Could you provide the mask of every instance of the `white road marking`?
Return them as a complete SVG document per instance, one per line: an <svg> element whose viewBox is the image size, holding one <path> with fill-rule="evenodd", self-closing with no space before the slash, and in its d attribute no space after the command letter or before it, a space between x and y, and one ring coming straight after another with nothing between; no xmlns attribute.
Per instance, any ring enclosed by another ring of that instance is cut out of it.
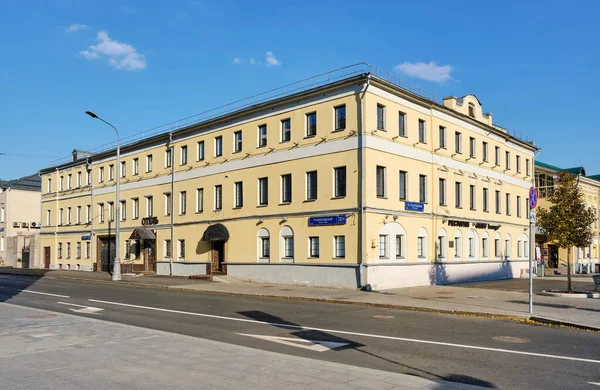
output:
<svg viewBox="0 0 600 390"><path fill-rule="evenodd" d="M506 349L484 347L480 346L459 344L406 338L363 333L312 327L290 324L274 323L255 320L214 315L160 308L130 304L91 299L89 301L106 304L150 310L179 314L241 322L274 326L284 328L307 330L312 330L339 334L391 340L425 344L445 346L468 349L480 350L513 354L558 359L564 360L586 362L600 364L600 360L539 353L519 351Z"/></svg>
<svg viewBox="0 0 600 390"><path fill-rule="evenodd" d="M290 346L292 346L310 350L318 352L323 352L349 345L349 343L334 342L326 341L309 340L294 338L260 335L237 333L239 335L252 337L270 341ZM303 345L298 343L311 344L309 345Z"/></svg>
<svg viewBox="0 0 600 390"><path fill-rule="evenodd" d="M70 298L70 296L61 295L57 294L47 293L37 291L27 290L19 290L22 292L37 294L51 296L62 298Z"/></svg>
<svg viewBox="0 0 600 390"><path fill-rule="evenodd" d="M29 335L32 337L39 338L48 337L57 336L57 334L51 333L43 333L41 334L35 334Z"/></svg>
<svg viewBox="0 0 600 390"><path fill-rule="evenodd" d="M588 384L599 386L600 386L600 382L588 382Z"/></svg>
<svg viewBox="0 0 600 390"><path fill-rule="evenodd" d="M104 309L80 305L70 303L60 302L56 302L59 304L71 306L80 307L80 309L75 309L69 308L69 311L70 310L77 313L90 314L97 314L101 311L105 310Z"/></svg>

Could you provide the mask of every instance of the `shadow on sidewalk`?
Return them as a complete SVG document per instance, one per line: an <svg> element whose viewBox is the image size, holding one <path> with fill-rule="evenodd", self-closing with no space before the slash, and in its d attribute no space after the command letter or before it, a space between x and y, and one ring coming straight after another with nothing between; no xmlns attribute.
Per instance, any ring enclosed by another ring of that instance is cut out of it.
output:
<svg viewBox="0 0 600 390"><path fill-rule="evenodd" d="M313 342L316 341L333 342L347 344L338 348L332 348L331 351L336 352L347 350L353 350L359 353L381 360L399 367L405 368L402 373L436 381L436 380L452 382L472 385L489 388L497 388L493 383L466 375L458 374L440 375L401 363L397 361L365 350L367 346L352 340L333 335L319 330L307 329L302 329L302 326L261 311L246 311L237 313L254 320L267 323L275 327L286 329L297 329L289 334L300 339ZM439 383L439 386L428 387L434 389L445 389L448 387L443 383Z"/></svg>

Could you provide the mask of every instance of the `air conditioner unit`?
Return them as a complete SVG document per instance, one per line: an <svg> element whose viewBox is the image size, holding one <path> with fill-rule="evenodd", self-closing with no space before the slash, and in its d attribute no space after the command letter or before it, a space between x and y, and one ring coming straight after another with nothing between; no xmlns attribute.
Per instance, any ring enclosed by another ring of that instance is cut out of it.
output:
<svg viewBox="0 0 600 390"><path fill-rule="evenodd" d="M16 228L20 227L20 223L18 222L13 222L13 227Z"/></svg>
<svg viewBox="0 0 600 390"><path fill-rule="evenodd" d="M27 222L22 222L21 225L22 228L27 228L29 227L29 223Z"/></svg>

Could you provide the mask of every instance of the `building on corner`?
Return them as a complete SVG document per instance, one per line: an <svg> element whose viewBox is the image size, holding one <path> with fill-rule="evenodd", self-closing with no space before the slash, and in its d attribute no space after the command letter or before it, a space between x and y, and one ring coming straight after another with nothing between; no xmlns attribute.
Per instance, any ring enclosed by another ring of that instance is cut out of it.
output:
<svg viewBox="0 0 600 390"><path fill-rule="evenodd" d="M480 101L473 95L436 101L435 96L421 90L417 93L403 81L364 63L327 73L198 115L189 123L179 123L121 146L121 166L117 167L114 148L42 170L42 249L50 259L49 267L102 271L109 270L114 256L114 219L121 218L122 270L172 275L189 275L225 273L244 280L333 287L377 289L516 277L528 266L528 190L532 183L535 146L492 124L492 115L483 111ZM115 180L121 180L121 197L115 205Z"/></svg>

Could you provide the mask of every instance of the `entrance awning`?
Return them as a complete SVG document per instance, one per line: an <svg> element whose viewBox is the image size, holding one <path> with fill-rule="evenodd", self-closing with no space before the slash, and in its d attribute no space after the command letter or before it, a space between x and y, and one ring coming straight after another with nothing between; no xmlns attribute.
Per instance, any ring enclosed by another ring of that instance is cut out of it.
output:
<svg viewBox="0 0 600 390"><path fill-rule="evenodd" d="M229 233L227 229L224 225L220 224L215 224L209 226L205 231L202 238L202 241L209 241L211 242L216 241L220 241L224 242L228 241L229 237Z"/></svg>
<svg viewBox="0 0 600 390"><path fill-rule="evenodd" d="M130 239L135 240L154 240L156 239L156 235L151 230L144 228L135 228L130 237Z"/></svg>

